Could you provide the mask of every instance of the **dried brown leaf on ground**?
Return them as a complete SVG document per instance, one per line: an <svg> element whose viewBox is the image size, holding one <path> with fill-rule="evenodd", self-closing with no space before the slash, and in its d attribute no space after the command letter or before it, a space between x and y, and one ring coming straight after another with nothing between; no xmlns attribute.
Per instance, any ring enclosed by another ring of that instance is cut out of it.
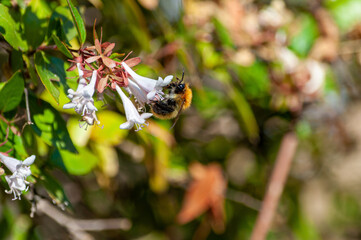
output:
<svg viewBox="0 0 361 240"><path fill-rule="evenodd" d="M213 163L206 166L199 163L195 163L190 166L190 173L193 179L185 195L182 208L177 217L177 221L181 224L184 224L196 218L208 210L210 210L211 216L211 223L215 232L222 232L224 229L224 193L226 186L226 181L223 176L221 167L217 164Z"/></svg>

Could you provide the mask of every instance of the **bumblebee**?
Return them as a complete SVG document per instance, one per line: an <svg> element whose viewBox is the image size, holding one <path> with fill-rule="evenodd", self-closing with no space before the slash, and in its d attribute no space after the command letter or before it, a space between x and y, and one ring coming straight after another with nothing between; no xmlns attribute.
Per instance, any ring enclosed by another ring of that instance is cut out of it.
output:
<svg viewBox="0 0 361 240"><path fill-rule="evenodd" d="M183 82L184 76L184 71L180 81L177 77L177 82L171 83L164 87L164 92L166 93L163 99L153 101L150 105L153 115L160 119L171 119L176 118L176 119L172 127L174 126L178 119L181 112L186 109L191 105L192 97L192 91L189 86L189 85Z"/></svg>

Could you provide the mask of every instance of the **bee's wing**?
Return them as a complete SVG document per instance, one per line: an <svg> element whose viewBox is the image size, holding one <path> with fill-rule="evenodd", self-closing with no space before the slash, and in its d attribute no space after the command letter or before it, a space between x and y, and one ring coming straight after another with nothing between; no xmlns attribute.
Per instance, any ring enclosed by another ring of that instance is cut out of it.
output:
<svg viewBox="0 0 361 240"><path fill-rule="evenodd" d="M183 108L183 106L185 102L185 100L183 100L181 105L180 108L180 109L176 117L175 116L175 120L173 124L170 129L172 129L175 125L178 120Z"/></svg>

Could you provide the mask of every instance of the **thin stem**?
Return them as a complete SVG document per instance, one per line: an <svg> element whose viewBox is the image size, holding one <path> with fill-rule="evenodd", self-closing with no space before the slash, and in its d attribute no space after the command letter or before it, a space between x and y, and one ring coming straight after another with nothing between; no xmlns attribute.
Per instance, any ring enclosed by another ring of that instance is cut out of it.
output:
<svg viewBox="0 0 361 240"><path fill-rule="evenodd" d="M57 46L55 45L47 45L49 46L45 45L41 45L43 46L40 46L36 49L39 50L56 50L57 48Z"/></svg>
<svg viewBox="0 0 361 240"><path fill-rule="evenodd" d="M27 119L28 124L33 124L31 120L30 110L29 107L28 92L27 88L24 88L25 98L26 107Z"/></svg>
<svg viewBox="0 0 361 240"><path fill-rule="evenodd" d="M6 129L6 134L4 142L0 143L0 147L5 145L6 144L8 140L10 127L8 125Z"/></svg>
<svg viewBox="0 0 361 240"><path fill-rule="evenodd" d="M263 201L262 206L250 239L253 240L264 240L266 237L269 229L279 201L281 195L289 172L292 160L294 156L298 144L298 140L296 136L293 132L285 134L282 140L273 171L271 177L267 191Z"/></svg>

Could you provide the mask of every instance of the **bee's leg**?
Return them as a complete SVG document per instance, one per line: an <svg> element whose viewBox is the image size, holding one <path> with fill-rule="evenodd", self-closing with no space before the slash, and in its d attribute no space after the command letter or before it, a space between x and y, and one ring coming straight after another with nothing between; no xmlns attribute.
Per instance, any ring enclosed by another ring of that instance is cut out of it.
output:
<svg viewBox="0 0 361 240"><path fill-rule="evenodd" d="M182 112L182 109L185 102L185 100L183 100L181 105L180 108L180 109L176 117L175 116L175 120L173 124L170 129L172 129L174 127L178 120L181 112Z"/></svg>

